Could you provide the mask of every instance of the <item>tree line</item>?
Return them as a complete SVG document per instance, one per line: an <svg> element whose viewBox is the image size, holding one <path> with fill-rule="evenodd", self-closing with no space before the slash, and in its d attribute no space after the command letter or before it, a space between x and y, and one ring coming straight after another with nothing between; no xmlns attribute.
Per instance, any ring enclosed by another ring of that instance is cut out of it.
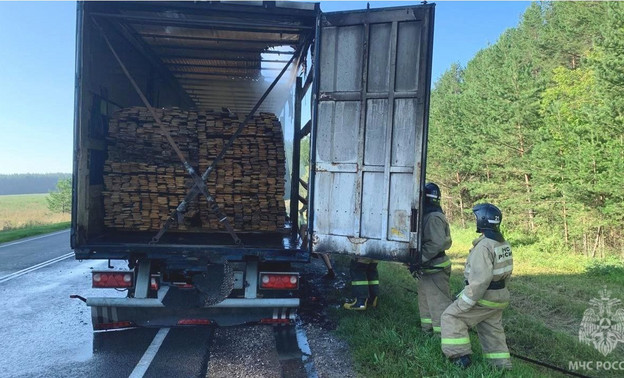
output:
<svg viewBox="0 0 624 378"><path fill-rule="evenodd" d="M428 179L442 185L446 213L451 221L463 224L472 219L471 206L480 201L490 201L503 209L505 227L539 239L545 251L568 250L596 257L610 252L624 253L624 2L553 2L531 4L516 27L505 31L496 43L478 52L464 67L454 63L437 81L432 89L427 170Z"/></svg>
<svg viewBox="0 0 624 378"><path fill-rule="evenodd" d="M57 173L39 174L29 173L27 174L0 174L0 195L26 194L47 193L55 189L59 180L67 179L71 177L71 174L67 173Z"/></svg>

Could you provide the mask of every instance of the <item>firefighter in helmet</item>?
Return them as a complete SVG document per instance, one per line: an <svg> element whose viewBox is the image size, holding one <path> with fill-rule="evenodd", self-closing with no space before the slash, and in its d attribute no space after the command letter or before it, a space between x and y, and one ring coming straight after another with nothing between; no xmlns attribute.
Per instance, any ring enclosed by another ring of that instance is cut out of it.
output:
<svg viewBox="0 0 624 378"><path fill-rule="evenodd" d="M440 321L442 313L452 303L449 287L449 281L451 270L451 262L445 251L449 249L452 243L449 225L440 205L441 192L439 187L434 183L426 183L425 188L422 234L422 263L418 286L418 299L421 327L424 332L437 334L441 333Z"/></svg>
<svg viewBox="0 0 624 378"><path fill-rule="evenodd" d="M352 299L344 303L343 307L348 310L365 310L369 307L376 307L378 303L379 283L379 277L377 267L377 261L369 258L355 258L351 260L350 267L351 285Z"/></svg>
<svg viewBox="0 0 624 378"><path fill-rule="evenodd" d="M442 314L442 335L441 344L443 353L456 364L464 368L470 365L471 346L467 328L475 327L486 359L495 366L500 368L511 369L510 355L506 342L502 320L503 309L508 305L510 296L505 284L512 274L513 262L511 247L505 240L499 229L502 218L502 212L494 205L487 203L476 205L473 209L476 218L477 232L483 234L474 241L465 265L465 287L458 297Z"/></svg>

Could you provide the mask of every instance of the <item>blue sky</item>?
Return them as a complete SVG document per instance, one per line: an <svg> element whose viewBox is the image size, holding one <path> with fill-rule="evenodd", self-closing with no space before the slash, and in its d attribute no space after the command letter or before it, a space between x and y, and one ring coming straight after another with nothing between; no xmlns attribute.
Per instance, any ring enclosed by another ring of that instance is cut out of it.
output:
<svg viewBox="0 0 624 378"><path fill-rule="evenodd" d="M75 32L75 2L0 2L0 121L0 173L29 173L71 172L72 162L73 103ZM530 3L509 1L493 2L436 2L433 79L438 78L454 61L464 64L479 50L494 42L505 29L515 26ZM358 1L325 2L321 4L322 11L333 11L366 8L366 2ZM370 3L372 8L413 4L418 2L375 1Z"/></svg>

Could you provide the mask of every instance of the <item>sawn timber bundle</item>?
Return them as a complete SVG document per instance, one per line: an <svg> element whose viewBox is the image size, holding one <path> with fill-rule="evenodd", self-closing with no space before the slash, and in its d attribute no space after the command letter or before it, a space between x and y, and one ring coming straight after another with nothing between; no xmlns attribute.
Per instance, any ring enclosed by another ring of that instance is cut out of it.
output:
<svg viewBox="0 0 624 378"><path fill-rule="evenodd" d="M134 107L119 110L110 118L108 134L108 156L104 166L104 222L107 227L120 230L158 231L168 216L181 202L192 186L192 182L177 156L146 108ZM285 157L282 129L275 115L261 112L249 122L207 180L207 187L236 231L244 232L249 231L278 232L284 229L285 215L284 195ZM155 110L172 137L200 176L207 169L239 126L239 119L229 112L192 111L171 108ZM211 210L205 198L200 195L190 204L184 222L172 227L172 231L212 232L225 230Z"/></svg>

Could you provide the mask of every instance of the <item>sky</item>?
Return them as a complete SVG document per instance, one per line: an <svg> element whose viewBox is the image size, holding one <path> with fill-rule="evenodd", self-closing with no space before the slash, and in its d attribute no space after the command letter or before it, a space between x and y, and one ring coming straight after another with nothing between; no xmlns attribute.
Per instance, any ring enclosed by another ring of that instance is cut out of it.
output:
<svg viewBox="0 0 624 378"><path fill-rule="evenodd" d="M75 2L4 2L0 1L0 174L71 172L72 162L75 49ZM465 65L477 51L495 42L503 31L517 25L524 10L529 6L531 2L501 1L475 2L444 2L436 2L433 66L432 72L433 82L454 62ZM326 12L366 8L367 1L321 1L321 9ZM370 1L371 8L419 4L413 1Z"/></svg>

